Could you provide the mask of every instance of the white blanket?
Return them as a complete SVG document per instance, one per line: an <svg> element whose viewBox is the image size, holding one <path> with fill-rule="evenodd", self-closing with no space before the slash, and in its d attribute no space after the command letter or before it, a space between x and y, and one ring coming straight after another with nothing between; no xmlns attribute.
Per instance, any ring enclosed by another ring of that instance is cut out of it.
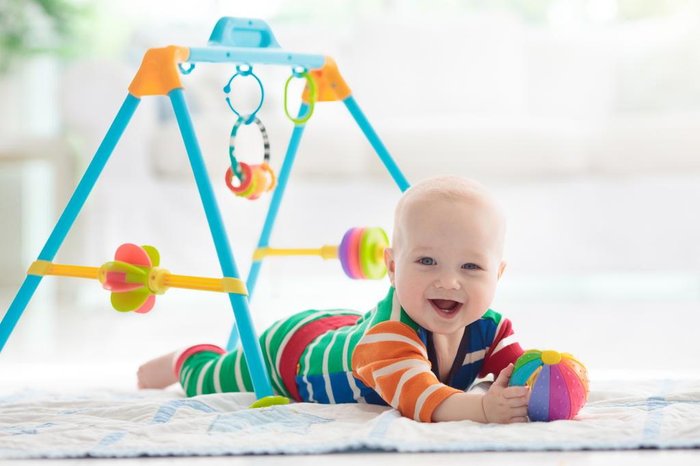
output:
<svg viewBox="0 0 700 466"><path fill-rule="evenodd" d="M483 425L467 421L431 424L421 424L402 417L393 409L369 405L325 405L301 403L262 409L246 409L253 399L251 394L216 394L187 399L172 391L93 392L74 394L24 391L0 397L0 458L123 457L173 455L229 455L250 454L321 453L356 450L381 450L406 452L447 451L615 449L700 447L700 380L662 380L641 382L592 382L590 400L574 421L506 425Z"/></svg>

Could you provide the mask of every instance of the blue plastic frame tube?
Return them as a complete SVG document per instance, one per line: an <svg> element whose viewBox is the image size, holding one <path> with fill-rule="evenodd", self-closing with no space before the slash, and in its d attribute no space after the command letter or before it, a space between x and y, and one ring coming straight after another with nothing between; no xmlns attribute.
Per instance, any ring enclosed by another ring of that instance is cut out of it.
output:
<svg viewBox="0 0 700 466"><path fill-rule="evenodd" d="M320 55L293 53L282 51L278 49L251 48L245 47L232 47L210 46L212 47L200 48L194 47L189 49L188 63L206 62L213 63L231 62L255 64L302 66L310 70L315 69L322 68L325 62L325 57Z"/></svg>
<svg viewBox="0 0 700 466"><path fill-rule="evenodd" d="M346 106L372 146L379 157L402 192L406 191L411 186L393 159L352 95L342 101Z"/></svg>
<svg viewBox="0 0 700 466"><path fill-rule="evenodd" d="M224 277L239 278L238 269L228 239L218 206L187 107L182 89L174 89L168 95L171 101L186 149L196 183L202 202L221 268ZM251 318L247 300L245 296L229 292L229 297L233 311L241 336L243 349L257 399L273 395L269 376L265 367L259 342Z"/></svg>
<svg viewBox="0 0 700 466"><path fill-rule="evenodd" d="M113 151L138 106L140 99L128 93L126 98L91 161L39 255L38 260L52 261L72 226ZM27 275L0 324L0 352L1 352L42 279L42 276Z"/></svg>
<svg viewBox="0 0 700 466"><path fill-rule="evenodd" d="M298 149L306 124L307 123L295 124L287 149L282 166L279 173L277 181L277 186L273 192L271 202L267 212L265 220L258 243L257 248L261 248L269 246L269 241L294 163ZM249 294L249 299L252 297L257 281L262 263L262 260L254 260L251 265L246 284ZM238 343L239 339L239 333L234 321L227 345L227 350L230 351L234 349ZM299 119L306 114L309 108L308 104L302 102L297 117Z"/></svg>

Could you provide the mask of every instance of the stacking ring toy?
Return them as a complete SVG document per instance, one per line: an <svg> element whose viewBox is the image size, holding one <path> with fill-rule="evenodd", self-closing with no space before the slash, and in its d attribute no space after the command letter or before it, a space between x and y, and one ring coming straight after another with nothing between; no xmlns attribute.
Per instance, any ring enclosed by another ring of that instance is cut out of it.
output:
<svg viewBox="0 0 700 466"><path fill-rule="evenodd" d="M300 256L307 255L319 256L325 259L339 259L344 273L352 279L382 279L386 273L386 268L383 257L384 251L389 245L389 240L385 231L377 227L369 227L367 228L352 228L345 233L339 246L325 245L319 248L278 248L264 247L256 249L253 256L253 261L258 261L268 256Z"/></svg>
<svg viewBox="0 0 700 466"><path fill-rule="evenodd" d="M348 269L350 273L347 274L350 278L357 279L363 278L363 276L360 264L360 256L361 252L360 247L361 238L364 233L365 228L352 228L347 238L348 243L344 250L346 251L346 255L339 255L339 257L341 264L346 263L344 269Z"/></svg>
<svg viewBox="0 0 700 466"><path fill-rule="evenodd" d="M385 232L380 228L366 228L360 238L359 245L360 250L357 256L360 260L360 270L364 278L373 279L380 279L386 274L386 267L384 261L384 251L389 244L388 238Z"/></svg>
<svg viewBox="0 0 700 466"><path fill-rule="evenodd" d="M388 237L382 228L353 228L344 235L339 248L339 257L343 270L350 278L357 279L381 279L386 273L386 267L383 258L384 249L389 245Z"/></svg>
<svg viewBox="0 0 700 466"><path fill-rule="evenodd" d="M550 421L574 418L586 401L588 393L588 385L587 372L585 366L568 353L560 353L556 351L550 351L528 350L516 362L515 367L510 379L510 385L517 386L527 385L531 388L530 400L528 406L528 416L531 421Z"/></svg>
<svg viewBox="0 0 700 466"><path fill-rule="evenodd" d="M238 131L242 125L248 125L247 121L245 117L239 116L233 126L230 134L229 151L229 155L231 166L227 168L225 175L226 186L236 195L250 200L258 199L263 193L271 191L276 186L276 176L269 164L270 156L270 147L269 138L265 127L259 118L253 116L252 122L256 124L261 134L263 141L263 163L251 165L238 161L235 156L236 147L235 144ZM233 183L234 175L238 180L238 184Z"/></svg>

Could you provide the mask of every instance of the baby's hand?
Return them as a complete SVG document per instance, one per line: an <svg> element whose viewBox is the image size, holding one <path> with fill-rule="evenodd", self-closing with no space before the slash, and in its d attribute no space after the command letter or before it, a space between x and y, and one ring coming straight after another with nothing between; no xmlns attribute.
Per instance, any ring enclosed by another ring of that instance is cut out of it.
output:
<svg viewBox="0 0 700 466"><path fill-rule="evenodd" d="M496 423L504 423L527 422L527 408L529 397L529 388L526 386L508 386L509 380L514 368L513 364L509 364L506 368L502 370L496 379L482 399L482 405L487 422Z"/></svg>

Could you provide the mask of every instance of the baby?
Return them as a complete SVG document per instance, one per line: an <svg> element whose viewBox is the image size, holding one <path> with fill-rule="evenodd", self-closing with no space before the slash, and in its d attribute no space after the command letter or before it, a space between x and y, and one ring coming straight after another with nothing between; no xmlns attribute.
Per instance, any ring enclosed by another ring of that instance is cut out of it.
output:
<svg viewBox="0 0 700 466"><path fill-rule="evenodd" d="M260 343L274 391L295 400L326 403L362 402L391 405L406 417L425 422L461 420L502 423L527 422L528 387L508 387L514 361L524 352L514 337L510 321L490 309L497 283L506 266L502 258L506 222L498 205L479 183L459 177L445 176L428 179L408 189L396 206L392 247L385 250L384 256L391 284L388 294L375 308L363 315L344 310L308 310L279 321L261 334ZM188 396L215 392L252 391L253 387L241 348L229 353L214 345L199 345L152 360L139 368L138 379L140 388L162 388L179 380ZM491 374L496 378L486 392L468 391L476 379Z"/></svg>

